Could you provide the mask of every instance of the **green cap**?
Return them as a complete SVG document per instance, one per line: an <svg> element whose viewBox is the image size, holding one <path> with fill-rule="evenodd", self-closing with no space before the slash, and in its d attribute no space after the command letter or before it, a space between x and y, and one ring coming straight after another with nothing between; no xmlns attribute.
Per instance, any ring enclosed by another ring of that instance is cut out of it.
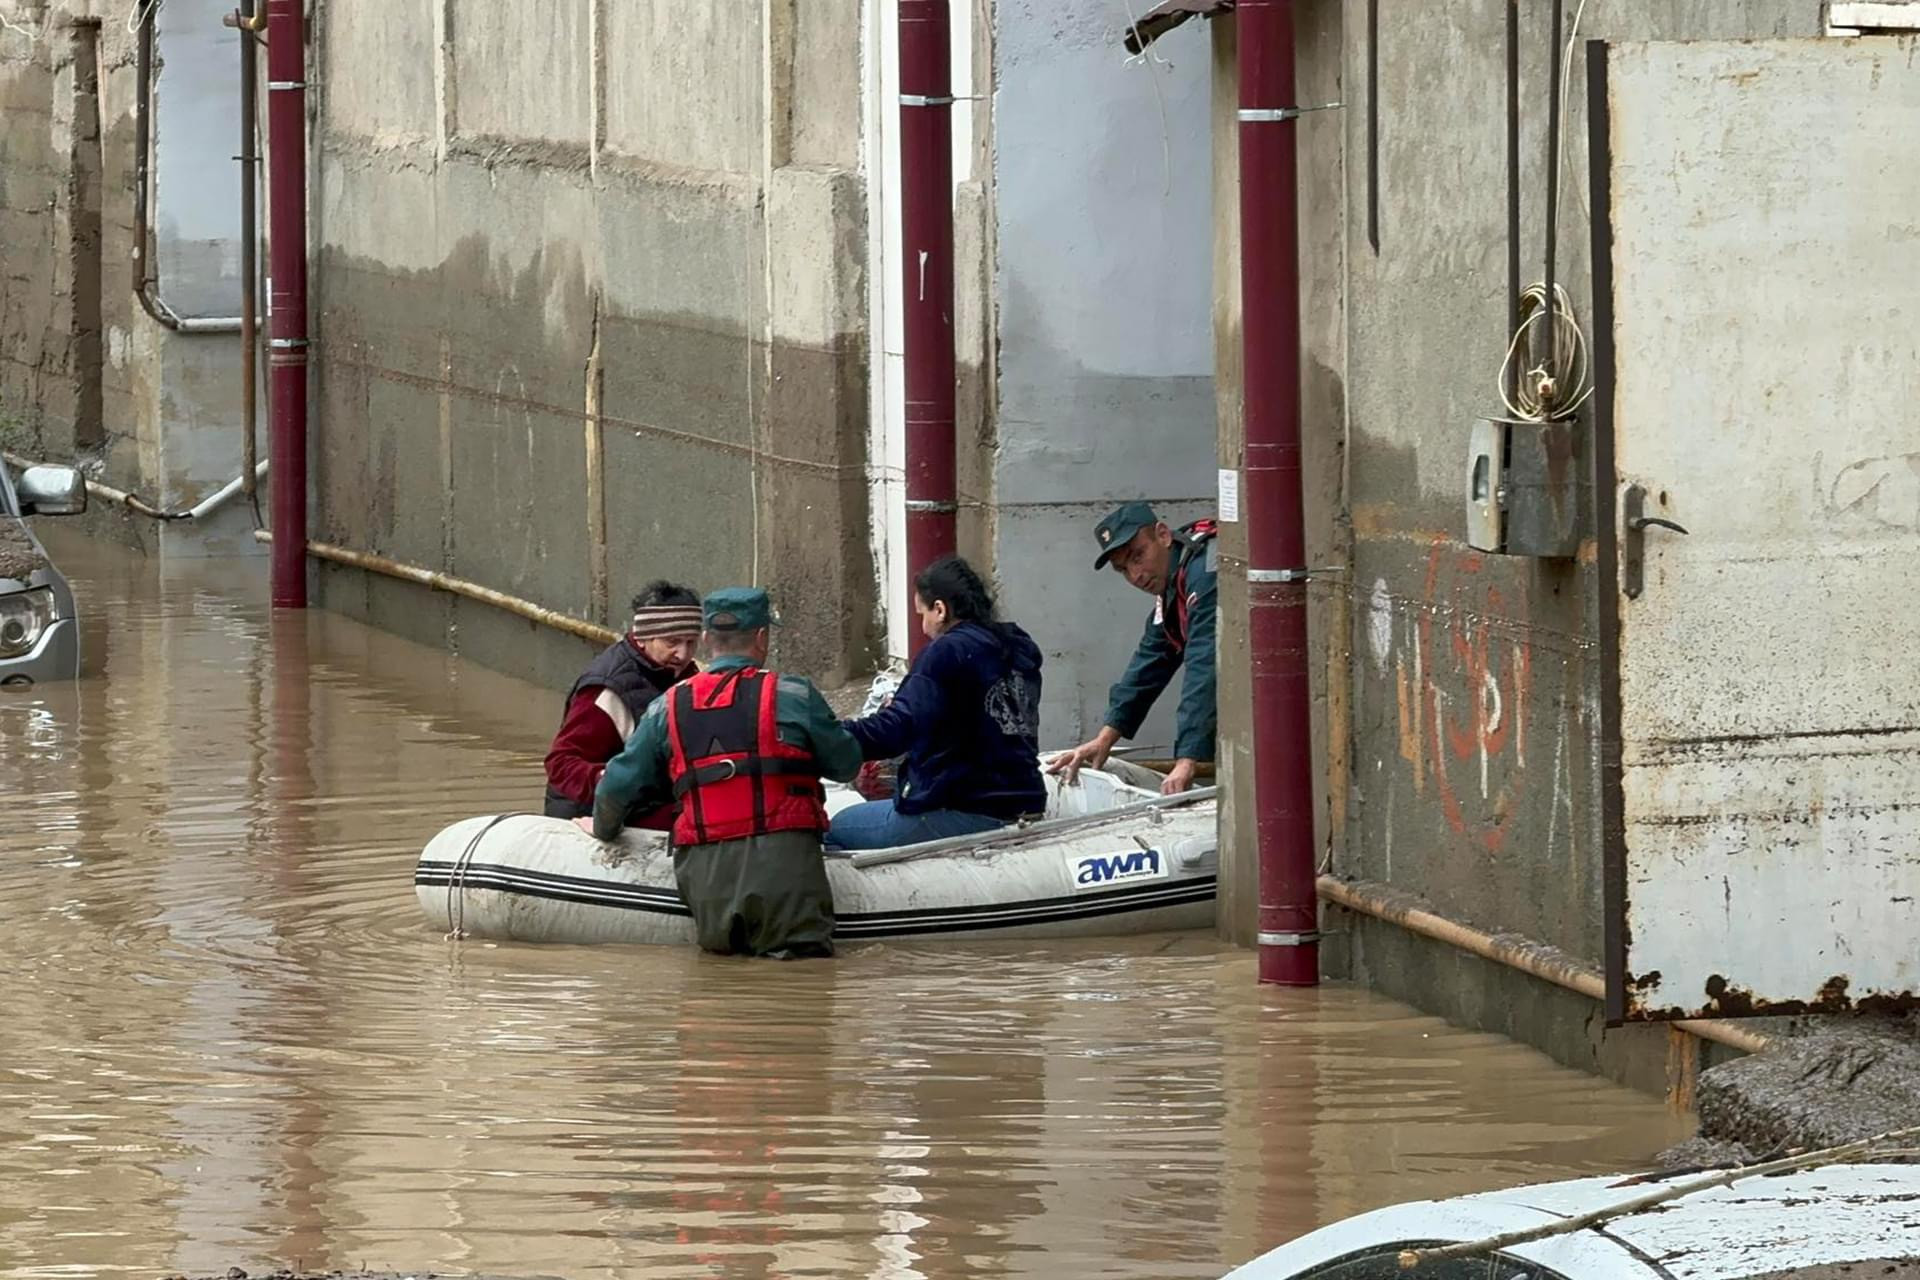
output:
<svg viewBox="0 0 1920 1280"><path fill-rule="evenodd" d="M1148 503L1137 500L1122 504L1096 526L1095 535L1102 549L1094 565L1096 570L1104 568L1112 556L1129 542L1141 530L1159 524L1159 518Z"/></svg>
<svg viewBox="0 0 1920 1280"><path fill-rule="evenodd" d="M718 632L751 631L776 624L767 591L760 588L723 588L708 593L702 602L703 624L706 630Z"/></svg>

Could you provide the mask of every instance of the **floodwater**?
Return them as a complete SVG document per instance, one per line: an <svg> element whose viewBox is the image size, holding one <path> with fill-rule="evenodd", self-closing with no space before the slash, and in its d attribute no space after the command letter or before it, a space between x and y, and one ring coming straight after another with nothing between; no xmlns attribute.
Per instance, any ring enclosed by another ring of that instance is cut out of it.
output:
<svg viewBox="0 0 1920 1280"><path fill-rule="evenodd" d="M1250 957L1195 936L1069 945L855 945L834 962L788 965L722 960L677 950L450 944L419 921L409 876L420 845L456 817L538 804L540 763L559 697L323 612L271 616L258 564L151 563L67 536L52 543L87 611L88 677L77 686L0 693L0 1277L86 1277L278 1264L560 1276L1209 1276L1314 1226L1383 1203L1636 1165L1689 1128L1658 1101L1597 1082L1492 1036L1465 1033L1353 988L1291 993L1256 987Z"/></svg>

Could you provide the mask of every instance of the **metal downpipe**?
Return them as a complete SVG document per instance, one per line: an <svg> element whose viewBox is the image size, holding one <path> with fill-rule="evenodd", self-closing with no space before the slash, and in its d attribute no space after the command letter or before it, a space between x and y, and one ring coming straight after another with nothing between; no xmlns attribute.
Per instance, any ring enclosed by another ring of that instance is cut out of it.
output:
<svg viewBox="0 0 1920 1280"><path fill-rule="evenodd" d="M270 522L275 534L271 547L271 602L277 608L306 608L307 460L307 364L306 103L304 24L301 0L266 0L268 41L269 221L269 265L272 290L269 303L270 451Z"/></svg>
<svg viewBox="0 0 1920 1280"><path fill-rule="evenodd" d="M1294 17L1291 0L1241 0L1236 9L1245 454L1248 534L1255 826L1259 884L1258 973L1260 982L1309 987L1318 983L1318 913L1315 872L1307 632L1307 582L1301 459L1300 341L1296 145L1297 118Z"/></svg>
<svg viewBox="0 0 1920 1280"><path fill-rule="evenodd" d="M957 549L957 504L954 311L951 48L949 0L900 0L898 22L902 191L907 575L910 600L913 580L923 568ZM917 627L908 627L910 653L917 654L927 641Z"/></svg>

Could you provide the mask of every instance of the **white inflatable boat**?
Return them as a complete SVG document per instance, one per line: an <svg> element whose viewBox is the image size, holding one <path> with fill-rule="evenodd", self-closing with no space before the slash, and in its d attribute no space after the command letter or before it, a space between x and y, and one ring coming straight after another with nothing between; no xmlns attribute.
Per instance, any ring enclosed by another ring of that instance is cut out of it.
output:
<svg viewBox="0 0 1920 1280"><path fill-rule="evenodd" d="M1217 808L1212 788L1166 798L1101 772L1083 771L1073 787L1050 777L1047 817L986 835L828 857L841 941L911 937L1024 938L1115 935L1210 927L1214 920L1217 873ZM414 880L420 905L434 928L478 937L536 942L692 943L692 921L677 892L665 834L630 829L612 846L595 841L570 822L525 813L463 820L438 833L423 851ZM829 786L830 812L861 800L850 790Z"/></svg>

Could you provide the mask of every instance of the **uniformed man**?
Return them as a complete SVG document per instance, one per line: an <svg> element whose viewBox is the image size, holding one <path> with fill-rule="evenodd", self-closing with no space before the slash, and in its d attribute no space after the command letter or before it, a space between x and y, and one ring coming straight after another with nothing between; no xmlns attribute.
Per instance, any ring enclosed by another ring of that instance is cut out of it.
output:
<svg viewBox="0 0 1920 1280"><path fill-rule="evenodd" d="M699 944L710 952L791 958L831 955L834 912L820 839L828 824L820 778L849 781L862 765L862 750L808 679L764 670L773 619L766 591L733 587L708 594L703 603L703 636L710 665L653 702L598 784L590 830L597 839L612 841L637 803L674 798L681 802L672 830L676 881L695 922Z"/></svg>
<svg viewBox="0 0 1920 1280"><path fill-rule="evenodd" d="M1191 788L1198 766L1215 758L1216 706L1216 521L1205 518L1174 531L1143 500L1125 503L1095 526L1100 549L1095 570L1112 565L1131 585L1155 597L1155 607L1133 657L1119 681L1112 686L1103 729L1089 741L1050 760L1049 772L1062 773L1070 783L1082 767L1100 768L1121 739L1134 737L1156 700L1184 664L1185 670L1176 723L1175 762L1162 787L1163 794L1177 794Z"/></svg>

